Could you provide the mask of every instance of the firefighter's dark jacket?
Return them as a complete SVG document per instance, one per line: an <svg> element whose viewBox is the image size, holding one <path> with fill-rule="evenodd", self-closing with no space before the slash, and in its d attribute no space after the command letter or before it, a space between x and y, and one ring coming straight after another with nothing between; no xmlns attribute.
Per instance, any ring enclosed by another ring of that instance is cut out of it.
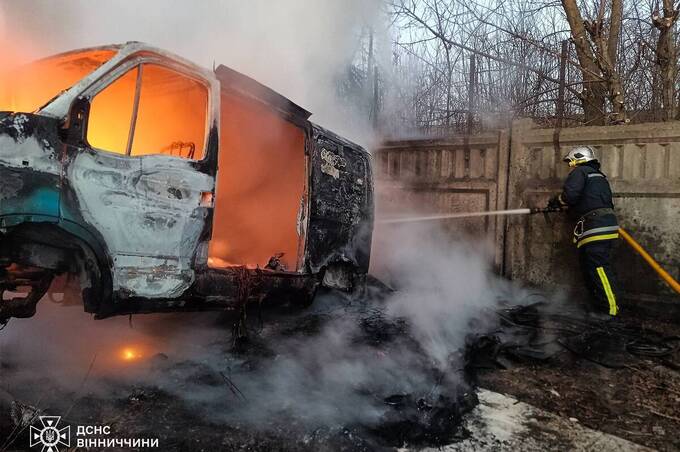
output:
<svg viewBox="0 0 680 452"><path fill-rule="evenodd" d="M574 241L579 248L588 243L601 240L612 240L618 238L618 223L613 208L612 192L607 178L600 170L600 163L595 160L580 165L574 168L566 179L562 193L559 198L562 203L568 206L570 215L578 220L574 232Z"/></svg>

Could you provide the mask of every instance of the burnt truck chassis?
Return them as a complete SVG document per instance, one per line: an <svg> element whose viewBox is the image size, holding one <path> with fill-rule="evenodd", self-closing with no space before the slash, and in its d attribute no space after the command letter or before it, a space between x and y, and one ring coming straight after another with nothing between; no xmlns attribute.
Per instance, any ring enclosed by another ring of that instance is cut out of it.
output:
<svg viewBox="0 0 680 452"><path fill-rule="evenodd" d="M13 317L29 317L35 314L37 303L47 292L54 277L60 275L75 277L81 292L85 311L99 319L122 314L238 309L250 302L310 304L320 285L349 290L362 284L368 271L373 223L373 188L369 154L362 148L308 121L310 114L279 94L236 71L221 66L214 72L222 90L230 90L263 103L304 130L308 170L308 185L303 267L296 272L241 266L214 268L208 266L205 245L212 235L212 210L202 208L191 213L204 219L189 266L181 272L187 287L179 293L149 297L124 288L114 288L114 263L105 238L84 216L69 174L78 154L95 155L99 152L87 146L84 137L89 104L87 99L75 97L66 117L0 111L0 325ZM213 122L208 135L205 160L189 163L211 177L216 178L219 147L219 122ZM161 284L168 271L161 265L143 273L142 279L150 285ZM174 58L169 53L138 43L128 43L131 53L142 50L166 58ZM4 157L9 142L27 157L8 164ZM47 162L62 164L59 171L42 171Z"/></svg>

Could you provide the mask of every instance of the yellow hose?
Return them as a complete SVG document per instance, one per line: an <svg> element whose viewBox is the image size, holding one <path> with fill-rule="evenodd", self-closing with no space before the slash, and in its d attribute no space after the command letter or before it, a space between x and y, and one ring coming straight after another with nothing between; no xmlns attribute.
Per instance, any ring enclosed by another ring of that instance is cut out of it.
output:
<svg viewBox="0 0 680 452"><path fill-rule="evenodd" d="M643 258L659 275L673 290L680 294L680 284L667 272L657 263L655 259L644 250L639 243L632 238L624 229L620 228L619 232L621 236L635 251L643 257Z"/></svg>

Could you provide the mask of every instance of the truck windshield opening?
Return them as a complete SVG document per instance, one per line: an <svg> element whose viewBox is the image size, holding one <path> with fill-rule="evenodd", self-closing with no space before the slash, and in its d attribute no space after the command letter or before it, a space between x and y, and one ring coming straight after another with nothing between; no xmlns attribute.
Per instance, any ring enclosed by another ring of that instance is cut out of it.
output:
<svg viewBox="0 0 680 452"><path fill-rule="evenodd" d="M0 70L0 111L6 111L30 113L38 110L64 91L68 89L113 57L117 51L109 49L93 49L59 55L40 60L6 71Z"/></svg>

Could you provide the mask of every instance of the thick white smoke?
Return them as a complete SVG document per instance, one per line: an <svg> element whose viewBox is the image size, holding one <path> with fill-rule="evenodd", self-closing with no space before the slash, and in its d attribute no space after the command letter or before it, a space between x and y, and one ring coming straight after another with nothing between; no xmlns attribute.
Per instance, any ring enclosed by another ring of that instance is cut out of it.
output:
<svg viewBox="0 0 680 452"><path fill-rule="evenodd" d="M155 315L134 316L130 325L126 316L97 321L82 312L79 306L63 307L42 299L34 319L14 319L0 335L0 368L4 367L3 387L22 401L40 406L60 406L66 393L78 398L93 393L105 397L128 396L134 387L157 387L178 397L198 412L215 420L260 426L263 421L288 417L310 428L364 423L372 426L390 410L383 398L406 395L435 402L440 393L452 398L468 389L463 380L462 352L467 334L483 332L495 326L491 314L501 298L522 298L511 286L493 275L484 254L463 243L454 243L435 227L410 226L395 229L381 237L394 245L375 251L381 267L390 269L390 278L398 290L384 301L360 301L336 295L319 296L312 307L287 314L265 312L264 324L250 321L251 347L245 354L232 351L230 324L218 324L219 313ZM131 362L121 361L121 353L129 346L142 355L142 359ZM233 384L238 394L228 389Z"/></svg>
<svg viewBox="0 0 680 452"><path fill-rule="evenodd" d="M253 77L290 98L314 113L313 120L365 145L373 144L370 124L337 99L336 81L356 56L360 45L359 36L368 26L380 31L383 20L380 0L290 0L282 1L260 0L203 0L199 1L161 0L26 0L20 1L0 0L0 42L1 46L35 47L39 57L77 48L137 40L169 50L207 67L224 64Z"/></svg>

